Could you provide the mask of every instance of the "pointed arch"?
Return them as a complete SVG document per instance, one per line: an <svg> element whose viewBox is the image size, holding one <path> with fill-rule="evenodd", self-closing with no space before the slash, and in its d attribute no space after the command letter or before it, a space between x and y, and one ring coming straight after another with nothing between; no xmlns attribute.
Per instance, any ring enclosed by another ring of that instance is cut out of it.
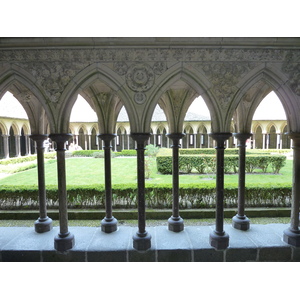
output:
<svg viewBox="0 0 300 300"><path fill-rule="evenodd" d="M286 114L289 128L296 131L300 129L300 122L297 113L299 111L300 107L295 95L291 90L286 83L289 79L279 70L271 66L266 67L265 64L261 64L253 70L239 82L237 86L239 90L232 101L226 117L226 123L229 127L235 109L239 110L240 115L239 118L239 126L242 131L249 132L254 113L262 99L273 90L281 101ZM247 111L243 115L242 111Z"/></svg>
<svg viewBox="0 0 300 300"><path fill-rule="evenodd" d="M29 73L20 67L15 65L11 65L9 69L8 67L0 76L0 99L9 90L14 96L21 104L27 113L31 128L32 133L44 133L44 124L41 124L41 119L40 117L43 110L50 125L53 129L55 126L55 119L52 112L50 107L47 103L43 90L37 86L35 78Z"/></svg>
<svg viewBox="0 0 300 300"><path fill-rule="evenodd" d="M66 87L61 97L62 101L62 105L59 116L58 121L58 126L57 130L64 132L68 126L71 110L77 98L78 94L81 94L89 103L93 107L90 97L88 98L85 90L92 86L96 82L100 82L104 84L104 86L108 87L113 94L117 95L119 99L121 99L122 103L125 107L129 117L129 122L133 122L138 118L135 112L135 110L131 103L130 96L127 91L124 87L125 83L124 79L116 73L111 69L103 64L95 63L80 71ZM95 108L98 118L98 119L102 117L101 112L96 106ZM118 107L119 111L122 107Z"/></svg>
<svg viewBox="0 0 300 300"><path fill-rule="evenodd" d="M144 111L143 119L145 120L145 127L150 128L151 119L155 108L156 104L160 103L160 100L165 93L169 90L173 88L177 88L178 83L183 82L186 84L186 87L194 91L195 95L199 96L201 95L205 102L210 112L212 119L214 119L214 127L217 131L220 126L221 126L219 120L221 120L221 115L218 110L215 100L210 92L211 85L207 78L201 73L197 70L195 70L192 66L184 67L181 63L177 63L170 68L164 73L160 79L160 84L154 89L149 97L150 101L148 102L146 107ZM192 100L184 104L184 108L182 111L183 119L185 115L187 110L194 98ZM166 113L165 108L160 105L166 115L167 117L167 111ZM170 120L168 120L168 124L170 128Z"/></svg>

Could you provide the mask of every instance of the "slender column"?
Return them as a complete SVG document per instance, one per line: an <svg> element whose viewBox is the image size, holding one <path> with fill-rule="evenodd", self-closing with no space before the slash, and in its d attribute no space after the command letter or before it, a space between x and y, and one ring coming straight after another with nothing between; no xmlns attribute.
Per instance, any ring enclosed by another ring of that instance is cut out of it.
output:
<svg viewBox="0 0 300 300"><path fill-rule="evenodd" d="M210 234L210 245L214 247L218 250L227 248L229 244L229 235L225 233L223 229L224 215L224 209L223 205L224 199L224 153L225 147L224 142L233 134L229 133L211 133L210 135L216 142L216 164L217 162L216 171L216 228L213 233Z"/></svg>
<svg viewBox="0 0 300 300"><path fill-rule="evenodd" d="M101 221L101 230L106 233L110 233L116 231L117 229L117 219L115 219L112 215L112 194L111 171L111 141L117 136L114 134L100 134L98 137L104 141L104 157L105 163L104 167L105 177L105 192L106 214L105 218Z"/></svg>
<svg viewBox="0 0 300 300"><path fill-rule="evenodd" d="M133 237L133 247L137 250L148 250L151 246L151 236L145 229L146 225L145 210L145 161L144 156L145 146L145 142L149 139L150 135L149 133L132 133L131 136L134 141L136 141L137 147L136 149L137 153L137 174L138 180L137 184L138 192L137 199L138 197L138 229L137 233Z"/></svg>
<svg viewBox="0 0 300 300"><path fill-rule="evenodd" d="M293 140L293 179L292 192L291 215L291 223L289 228L285 230L283 236L283 240L287 243L293 246L300 247L300 238L299 219L300 197L300 183L299 185L300 179L300 133L288 133L289 137Z"/></svg>
<svg viewBox="0 0 300 300"><path fill-rule="evenodd" d="M46 195L45 181L44 158L44 142L48 137L48 135L36 134L29 137L36 143L37 157L38 180L39 198L39 217L34 224L36 233L42 233L50 231L53 228L52 219L47 216Z"/></svg>
<svg viewBox="0 0 300 300"><path fill-rule="evenodd" d="M69 232L68 227L67 197L66 182L65 152L66 151L65 147L65 143L72 137L72 134L50 134L49 137L52 141L56 142L57 162L57 169L58 187L59 209L59 213L60 233L55 237L54 242L54 246L57 251L64 252L74 247L75 241L74 235Z"/></svg>
<svg viewBox="0 0 300 300"><path fill-rule="evenodd" d="M7 135L3 135L3 140L4 154L4 158L9 158L9 136Z"/></svg>
<svg viewBox="0 0 300 300"><path fill-rule="evenodd" d="M172 151L172 192L173 196L172 209L172 215L168 220L168 229L171 231L175 232L179 232L184 230L184 224L183 220L179 215L179 149L181 145L179 143L180 139L181 139L186 135L182 133L170 133L172 134L167 134L167 137L171 139L173 143L172 147L171 145Z"/></svg>
<svg viewBox="0 0 300 300"><path fill-rule="evenodd" d="M246 141L253 135L249 133L235 133L233 136L237 138L239 142L237 146L238 146L239 150L239 175L238 198L238 212L232 219L232 224L234 228L241 230L248 230L250 227L250 221L245 215L245 172L246 150Z"/></svg>
<svg viewBox="0 0 300 300"><path fill-rule="evenodd" d="M18 135L15 135L15 139L16 153L16 157L20 157L21 156L20 137L22 136Z"/></svg>

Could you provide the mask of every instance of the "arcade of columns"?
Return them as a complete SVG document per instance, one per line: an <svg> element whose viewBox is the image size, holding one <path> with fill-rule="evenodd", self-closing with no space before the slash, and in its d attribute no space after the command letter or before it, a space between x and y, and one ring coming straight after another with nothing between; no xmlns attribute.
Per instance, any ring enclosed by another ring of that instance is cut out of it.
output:
<svg viewBox="0 0 300 300"><path fill-rule="evenodd" d="M173 155L173 201L172 214L168 221L169 230L176 232L184 230L184 220L180 217L178 195L179 182L178 169L178 154L181 140L184 136L183 121L188 108L194 99L201 95L210 110L211 118L211 130L210 137L214 140L217 159L216 182L216 225L209 237L210 244L217 249L226 249L229 244L229 237L223 227L224 150L229 139L233 136L237 139L239 150L239 186L238 213L233 218L233 226L238 230L249 230L250 222L245 213L244 201L245 177L245 156L246 140L251 137L251 126L253 115L259 103L270 91L274 91L281 101L287 115L287 133L293 144L293 191L290 226L283 232L283 241L294 246L300 247L299 210L300 188L298 183L300 179L300 121L298 117L300 109L300 51L300 38L192 38L68 38L64 39L58 38L0 38L0 97L9 91L19 100L28 115L31 131L30 138L35 141L38 160L38 174L40 215L35 224L35 230L40 233L51 230L53 221L47 216L44 165L44 141L49 137L56 144L58 175L58 189L60 220L60 231L54 241L54 247L59 251L66 251L74 246L75 238L68 228L68 214L66 198L65 146L72 136L69 132L69 122L71 110L79 93L91 105L98 117L98 137L104 144L105 159L106 214L101 223L102 232L111 233L117 229L117 220L113 217L110 160L111 143L116 138L116 121L121 108L125 106L129 118L131 139L136 143L137 165L138 230L133 237L133 247L138 250L148 250L151 246L151 237L146 229L145 208L144 148L151 135L151 119L155 108L158 103L167 117L168 133ZM235 132L231 131L232 118L235 123Z"/></svg>

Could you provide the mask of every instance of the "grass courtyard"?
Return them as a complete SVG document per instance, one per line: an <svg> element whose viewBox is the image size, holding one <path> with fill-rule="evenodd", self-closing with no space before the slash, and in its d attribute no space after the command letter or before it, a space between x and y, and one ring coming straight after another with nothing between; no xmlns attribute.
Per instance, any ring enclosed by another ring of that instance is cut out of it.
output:
<svg viewBox="0 0 300 300"><path fill-rule="evenodd" d="M66 167L67 185L87 185L104 184L104 158L81 158L73 157L66 159ZM291 186L292 182L292 160L286 160L285 166L281 169L279 174L272 174L271 167L265 174L258 170L254 173L246 175L246 185L286 185ZM136 157L117 157L112 159L112 184L128 184L136 183L137 179L136 171L137 167ZM37 167L26 170L10 174L10 168L15 168L17 167L8 165L6 166L1 166L0 175L2 174L0 181L0 185L4 186L37 186L38 181L37 176ZM190 174L180 174L180 184L206 183L205 185L215 186L215 174L201 174L194 173ZM146 183L157 184L172 184L172 175L164 175L157 173L156 164L152 163L151 167L150 178L146 180ZM45 173L46 185L57 185L57 171L56 160L48 160L45 164ZM238 174L225 174L224 184L234 184L238 186ZM22 170L21 166L18 167Z"/></svg>

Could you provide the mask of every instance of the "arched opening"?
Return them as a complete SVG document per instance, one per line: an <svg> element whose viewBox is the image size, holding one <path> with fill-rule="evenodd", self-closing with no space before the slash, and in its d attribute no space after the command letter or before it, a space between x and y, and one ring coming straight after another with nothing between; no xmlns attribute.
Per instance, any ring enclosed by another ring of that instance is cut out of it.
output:
<svg viewBox="0 0 300 300"><path fill-rule="evenodd" d="M208 132L206 126L211 124L211 119L210 112L205 102L201 96L199 96L192 102L185 116L184 122L191 124L185 130L186 135L183 139L183 145L181 146L188 148L192 147L199 148L205 148L209 147L209 143L208 138L209 140ZM192 126L198 128L197 132L194 132Z"/></svg>
<svg viewBox="0 0 300 300"><path fill-rule="evenodd" d="M8 139L9 157L13 157L21 155L24 156L30 154L29 147L34 154L35 149L33 141L29 141L28 134L30 131L30 125L27 114L21 103L14 97L12 93L6 92L2 98L0 102L0 119L3 124L9 129ZM0 154L5 156L3 132L2 130L0 145L1 149ZM20 125L21 123L26 125Z"/></svg>
<svg viewBox="0 0 300 300"><path fill-rule="evenodd" d="M21 156L26 156L28 154L27 137L26 135L25 137L25 133L24 128L23 126L21 130L20 142L21 152Z"/></svg>
<svg viewBox="0 0 300 300"><path fill-rule="evenodd" d="M263 145L263 137L262 130L261 126L259 126L256 128L254 140L255 140L255 146L253 146L257 149L263 149L266 147L264 146Z"/></svg>
<svg viewBox="0 0 300 300"><path fill-rule="evenodd" d="M130 128L129 118L126 110L125 106L123 106L118 114L117 123L120 127L118 128L116 141L115 141L117 150L118 149L134 149L135 145L134 141L130 138L130 134L126 129Z"/></svg>
<svg viewBox="0 0 300 300"><path fill-rule="evenodd" d="M16 157L17 155L16 144L16 140L15 133L13 127L14 126L11 126L9 132L9 156L12 157Z"/></svg>
<svg viewBox="0 0 300 300"><path fill-rule="evenodd" d="M282 124L286 123L287 120L285 112L282 104L276 93L272 91L265 97L263 99L258 106L255 111L252 122L252 127L257 128L255 134L254 140L255 148L260 149L268 149L266 148L274 149L285 148L287 145L287 139L284 143L284 137L280 138L279 134L276 130L276 128L282 128ZM286 126L284 130L288 130ZM282 144L285 143L285 146Z"/></svg>
<svg viewBox="0 0 300 300"><path fill-rule="evenodd" d="M79 147L85 150L92 150L97 149L97 133L95 127L97 124L98 120L97 116L95 112L87 101L80 95L78 95L77 99L74 104L71 112L70 119L70 127L75 128L80 126L78 133L78 137L74 136L75 132L71 132L73 135L73 140L69 140L69 144L73 143L75 148ZM87 128L92 128L90 137L87 132Z"/></svg>
<svg viewBox="0 0 300 300"><path fill-rule="evenodd" d="M82 127L81 127L78 133L79 133L78 138L78 145L81 149L86 150L87 150L87 146L86 135Z"/></svg>
<svg viewBox="0 0 300 300"><path fill-rule="evenodd" d="M186 125L188 126L184 129L185 136L182 140L182 148L189 148L194 147L194 133L193 129L190 125Z"/></svg>
<svg viewBox="0 0 300 300"><path fill-rule="evenodd" d="M277 147L277 137L276 130L274 126L275 125L272 125L269 132L268 144L268 148L271 149L276 149Z"/></svg>
<svg viewBox="0 0 300 300"><path fill-rule="evenodd" d="M285 149L290 149L291 147L291 141L289 137L285 134L287 131L288 130L287 125L286 125L283 130L282 139L282 148Z"/></svg>
<svg viewBox="0 0 300 300"><path fill-rule="evenodd" d="M153 113L151 121L152 127L156 128L154 133L152 129L151 130L150 144L153 144L154 146L163 147L167 147L167 135L166 137L167 132L165 128L167 124L167 118L162 108L157 104Z"/></svg>
<svg viewBox="0 0 300 300"><path fill-rule="evenodd" d="M99 149L99 144L96 130L93 126L91 133L91 150L95 150Z"/></svg>

